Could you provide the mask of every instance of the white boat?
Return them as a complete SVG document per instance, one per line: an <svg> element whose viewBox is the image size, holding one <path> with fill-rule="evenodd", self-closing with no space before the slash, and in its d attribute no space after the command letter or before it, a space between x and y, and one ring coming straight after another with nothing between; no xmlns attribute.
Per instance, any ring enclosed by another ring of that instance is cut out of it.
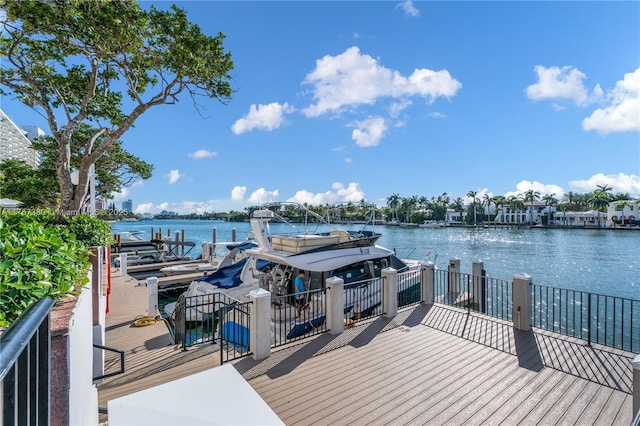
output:
<svg viewBox="0 0 640 426"><path fill-rule="evenodd" d="M160 268L160 272L162 272L163 276L172 276L195 273L198 272L208 272L215 271L217 267L209 263L192 263L188 264L176 265Z"/></svg>
<svg viewBox="0 0 640 426"><path fill-rule="evenodd" d="M248 258L193 281L184 295L185 297L202 296L198 300L199 307L188 308L187 316L197 321L204 314L210 314L211 307L204 308L203 296L221 293L234 299L244 300L251 291L258 288L258 281L253 273L268 266L273 277L272 294L283 295L293 293L293 279L299 271L304 271L307 290L311 291L324 288L325 280L334 276L344 279L346 291L375 293L358 285L351 287L349 283L355 283L380 276L381 270L389 266L400 271L410 268L418 268L417 264L409 265L395 256L394 252L375 243L383 235L370 231L347 231L335 229L320 216L295 203L274 203L254 212L250 222L254 239L257 246L246 250ZM305 217L313 219L302 224L305 229L283 234L271 234L269 224L273 220L280 220L294 227L295 225L281 219L275 211L280 211L282 205L290 206L294 205L305 210ZM168 304L164 309L167 314L172 315L175 309L175 304ZM345 297L345 300L355 300L354 297ZM319 230L322 226L328 230ZM282 309L291 309L283 305ZM312 231L308 229L312 227L316 228Z"/></svg>
<svg viewBox="0 0 640 426"><path fill-rule="evenodd" d="M445 227L445 226L444 222L440 221L432 220L424 220L424 222L420 224L419 223L419 227L424 228L440 228Z"/></svg>
<svg viewBox="0 0 640 426"><path fill-rule="evenodd" d="M160 269L164 276L172 276L200 272L213 272L220 268L231 265L247 257L246 250L257 245L249 241L241 242L234 242L230 241L228 242L207 243L212 252L204 254L206 261L179 265L168 266Z"/></svg>

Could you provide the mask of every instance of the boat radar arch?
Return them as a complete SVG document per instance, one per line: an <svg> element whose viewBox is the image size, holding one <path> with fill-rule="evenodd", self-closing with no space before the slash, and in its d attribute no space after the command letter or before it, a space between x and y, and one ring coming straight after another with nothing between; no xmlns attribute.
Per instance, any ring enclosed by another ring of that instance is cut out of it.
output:
<svg viewBox="0 0 640 426"><path fill-rule="evenodd" d="M261 249L265 251L272 251L273 249L271 244L265 231L265 224L270 220L274 218L274 212L270 210L266 209L263 209L254 211L253 216L250 221L253 236Z"/></svg>
<svg viewBox="0 0 640 426"><path fill-rule="evenodd" d="M253 213L253 217L257 219L272 219L275 217L274 212L268 209L258 209L260 210L255 210Z"/></svg>

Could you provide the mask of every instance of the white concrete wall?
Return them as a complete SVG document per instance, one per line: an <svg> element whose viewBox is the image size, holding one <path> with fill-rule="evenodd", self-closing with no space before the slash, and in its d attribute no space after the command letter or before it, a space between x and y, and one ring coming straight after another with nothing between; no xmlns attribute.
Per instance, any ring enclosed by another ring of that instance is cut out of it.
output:
<svg viewBox="0 0 640 426"><path fill-rule="evenodd" d="M98 396L97 389L93 382L93 350L92 343L94 339L94 330L92 318L93 314L92 307L92 284L91 281L79 296L70 321L67 344L69 369L69 425L98 425Z"/></svg>

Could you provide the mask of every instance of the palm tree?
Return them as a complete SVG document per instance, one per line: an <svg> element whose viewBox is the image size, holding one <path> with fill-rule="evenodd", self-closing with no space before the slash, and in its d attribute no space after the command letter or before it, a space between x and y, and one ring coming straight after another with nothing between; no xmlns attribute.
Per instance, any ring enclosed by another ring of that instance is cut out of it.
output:
<svg viewBox="0 0 640 426"><path fill-rule="evenodd" d="M399 194L395 193L390 196L386 198L387 204L388 207L392 209L393 214L392 215L392 220L398 219L397 218L397 209L400 202L400 198Z"/></svg>
<svg viewBox="0 0 640 426"><path fill-rule="evenodd" d="M594 190L591 196L588 200L588 204L592 205L597 211L598 228L602 227L601 226L600 221L600 212L602 208L608 206L609 202L609 194L602 190Z"/></svg>
<svg viewBox="0 0 640 426"><path fill-rule="evenodd" d="M565 196L565 197L567 201L568 209L572 211L574 211L574 207L573 206L576 199L576 194L572 192L568 192Z"/></svg>
<svg viewBox="0 0 640 426"><path fill-rule="evenodd" d="M476 225L477 222L476 217L476 203L477 197L476 199L477 192L475 191L470 191L465 195L468 197L472 198L472 202L474 218L473 224Z"/></svg>
<svg viewBox="0 0 640 426"><path fill-rule="evenodd" d="M612 187L607 184L602 184L604 185L596 185L597 189L594 191L600 192L604 192L608 195L610 196L612 194L610 194L613 189Z"/></svg>
<svg viewBox="0 0 640 426"><path fill-rule="evenodd" d="M504 206L507 202L506 198L503 196L495 196L493 199L494 204L498 210L498 206L499 207L501 215L501 222L505 223L504 222ZM497 214L496 216L496 222L497 220Z"/></svg>
<svg viewBox="0 0 640 426"><path fill-rule="evenodd" d="M549 223L549 217L551 217L551 211L550 207L557 205L558 201L555 197L555 193L551 193L553 194L547 194L542 197L543 200L546 204L548 206L547 211L548 212L547 219L547 226Z"/></svg>
<svg viewBox="0 0 640 426"><path fill-rule="evenodd" d="M540 192L531 189L524 192L524 200L525 202L529 202L529 223L533 222L532 216L533 206L534 201L539 200L540 198Z"/></svg>
<svg viewBox="0 0 640 426"><path fill-rule="evenodd" d="M524 209L524 204L521 193L517 195L519 196L511 196L508 198L508 202L510 207L513 212L519 211ZM521 222L520 218L520 214L516 214L518 224L519 223Z"/></svg>
<svg viewBox="0 0 640 426"><path fill-rule="evenodd" d="M488 194L484 194L482 202L483 205L487 207L487 209L485 212L486 217L489 218L490 212L490 208L493 203L494 205L494 199Z"/></svg>

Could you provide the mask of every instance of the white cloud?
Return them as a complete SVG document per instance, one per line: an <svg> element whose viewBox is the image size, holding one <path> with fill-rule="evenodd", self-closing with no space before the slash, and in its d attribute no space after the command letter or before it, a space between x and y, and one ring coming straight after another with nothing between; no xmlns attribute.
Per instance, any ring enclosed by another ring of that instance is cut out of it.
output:
<svg viewBox="0 0 640 426"><path fill-rule="evenodd" d="M266 203L277 201L279 196L279 191L277 190L269 191L263 188L259 188L259 189L253 192L249 197L247 201L252 204L256 205L260 205Z"/></svg>
<svg viewBox="0 0 640 426"><path fill-rule="evenodd" d="M138 205L135 209L135 213L140 214L158 214L164 211L168 211L175 212L179 214L188 214L192 213L201 214L209 212L215 212L216 210L217 201L213 200L207 201L183 201L171 203L167 202L163 202L159 204L149 203L143 203Z"/></svg>
<svg viewBox="0 0 640 426"><path fill-rule="evenodd" d="M401 9L403 10L406 16L415 17L416 17L420 16L420 12L414 5L412 0L407 0L396 5L396 9L400 8Z"/></svg>
<svg viewBox="0 0 640 426"><path fill-rule="evenodd" d="M348 164L352 163L352 158L350 157L345 157L344 160L344 162L348 163Z"/></svg>
<svg viewBox="0 0 640 426"><path fill-rule="evenodd" d="M352 133L352 138L358 146L365 147L377 146L384 135L387 129L385 121L382 117L374 117L362 121L358 121L350 124L351 127L357 127Z"/></svg>
<svg viewBox="0 0 640 426"><path fill-rule="evenodd" d="M176 170L171 170L167 176L169 180L169 184L173 184L177 182L180 178L184 176L185 175L180 174L179 170L175 169Z"/></svg>
<svg viewBox="0 0 640 426"><path fill-rule="evenodd" d="M247 187L245 186L236 186L232 189L231 194L231 199L235 201L238 201L243 200L246 193Z"/></svg>
<svg viewBox="0 0 640 426"><path fill-rule="evenodd" d="M389 97L396 99L402 99L408 96L422 96L432 102L439 97L450 97L456 94L462 85L449 74L447 70L436 71L425 69L417 69L408 77L404 77L397 71L391 70L380 65L377 60L368 55L361 54L358 47L354 46L337 56L328 55L316 61L316 68L307 75L303 83L312 86L313 97L316 103L304 109L303 113L310 118L333 112L340 112L349 107L356 107L360 105L374 105L379 98Z"/></svg>
<svg viewBox="0 0 640 426"><path fill-rule="evenodd" d="M135 213L140 214L151 214L156 213L156 208L153 203L143 203L138 205L135 209Z"/></svg>
<svg viewBox="0 0 640 426"><path fill-rule="evenodd" d="M615 88L606 95L609 105L603 108L598 108L588 117L584 119L582 123L583 129L587 131L594 130L600 133L605 134L612 132L636 131L640 130L640 67L633 72L625 74L623 80L617 82Z"/></svg>
<svg viewBox="0 0 640 426"><path fill-rule="evenodd" d="M587 179L581 180L574 180L569 182L570 187L577 191L584 192L590 192L597 189L598 185L607 185L612 188L613 193L629 193L631 197L640 197L640 176L621 173L610 175L599 173Z"/></svg>
<svg viewBox="0 0 640 426"><path fill-rule="evenodd" d="M318 205L331 204L339 202L359 202L364 199L366 199L366 194L359 188L359 184L354 182L350 183L346 188L342 183L337 182L332 185L332 189L322 193L315 193L305 190L298 190L295 195L286 201L292 202L305 203L313 205Z"/></svg>
<svg viewBox="0 0 640 426"><path fill-rule="evenodd" d="M559 199L563 196L565 192L563 188L557 185L553 184L544 184L537 181L532 182L527 180L521 180L516 186L516 191L508 192L503 196L507 197L512 196L516 196L519 194L524 194L526 191L531 190L539 192L540 196L541 197L545 195L550 195L554 194L555 198Z"/></svg>
<svg viewBox="0 0 640 426"><path fill-rule="evenodd" d="M236 121L231 128L234 134L239 135L256 129L270 131L279 128L284 122L284 115L295 111L296 110L287 103L281 104L276 102L265 105L261 104L256 106L255 104L251 104L249 113L242 118Z"/></svg>
<svg viewBox="0 0 640 426"><path fill-rule="evenodd" d="M528 97L533 100L564 99L572 100L579 105L586 105L589 100L588 93L582 82L587 77L581 71L574 67L566 66L561 68L554 66L547 68L538 64L535 68L537 76L538 82L527 87L526 92Z"/></svg>
<svg viewBox="0 0 640 426"><path fill-rule="evenodd" d="M401 112L413 104L412 103L409 99L404 99L396 102L391 103L391 104L388 109L389 109L389 113L391 117L397 117Z"/></svg>
<svg viewBox="0 0 640 426"><path fill-rule="evenodd" d="M197 160L205 158L214 157L218 155L218 153L216 152L201 149L189 154L188 155L188 156L193 159Z"/></svg>

